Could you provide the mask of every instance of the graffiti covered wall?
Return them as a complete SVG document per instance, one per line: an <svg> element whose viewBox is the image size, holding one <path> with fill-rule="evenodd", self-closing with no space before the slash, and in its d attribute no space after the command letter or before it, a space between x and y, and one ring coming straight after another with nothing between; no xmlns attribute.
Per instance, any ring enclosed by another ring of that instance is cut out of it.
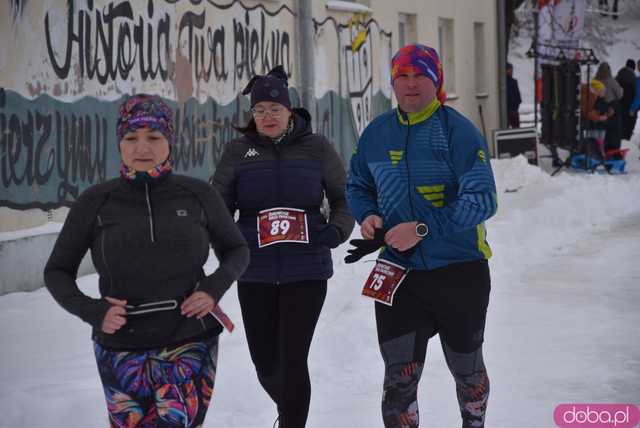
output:
<svg viewBox="0 0 640 428"><path fill-rule="evenodd" d="M316 121L320 130L336 144L343 159L349 160L359 135L373 118L391 107L391 88L389 84L389 66L391 58L391 33L385 32L374 19L356 16L343 24L330 16L322 21L315 21L316 47L317 55L315 75L316 79L315 91L317 99L316 106Z"/></svg>
<svg viewBox="0 0 640 428"><path fill-rule="evenodd" d="M283 64L294 84L294 38L290 31L294 24L294 12L285 5L272 12L263 7L247 7L238 1L221 7L212 2L168 0L94 2L90 1L6 2L2 28L3 43L0 58L0 171L1 188L0 205L18 209L67 207L87 187L117 175L119 158L115 136L116 112L125 95L138 92L156 93L166 99L174 109L177 137L175 170L205 179L210 176L225 143L235 135L232 125L248 120L246 101L236 95L251 76L264 73L276 64Z"/></svg>
<svg viewBox="0 0 640 428"><path fill-rule="evenodd" d="M205 179L211 175L226 143L238 135L232 125L242 125L249 120L248 100L238 94L254 74L263 74L277 64L283 64L290 78L291 94L297 105L296 15L291 2L264 3L235 1L193 0L80 1L66 0L0 0L0 209L11 212L31 209L44 210L69 206L85 188L118 175L119 158L115 130L117 108L127 94L143 92L161 95L174 108L177 139L174 155L176 171ZM391 34L380 29L374 20L349 23L330 18L315 22L316 94L314 129L330 138L346 161L351 155L358 135L372 118L390 105L387 68L391 53Z"/></svg>

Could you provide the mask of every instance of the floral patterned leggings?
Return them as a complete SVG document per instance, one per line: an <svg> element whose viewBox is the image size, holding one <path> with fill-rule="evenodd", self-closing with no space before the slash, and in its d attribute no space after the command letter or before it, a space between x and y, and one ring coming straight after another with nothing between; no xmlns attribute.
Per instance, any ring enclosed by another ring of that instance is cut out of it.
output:
<svg viewBox="0 0 640 428"><path fill-rule="evenodd" d="M218 336L202 341L188 343L176 346L144 351L111 351L94 342L94 350L105 395L110 423L112 428L178 428L194 428L202 426L213 391L216 372L218 345Z"/></svg>

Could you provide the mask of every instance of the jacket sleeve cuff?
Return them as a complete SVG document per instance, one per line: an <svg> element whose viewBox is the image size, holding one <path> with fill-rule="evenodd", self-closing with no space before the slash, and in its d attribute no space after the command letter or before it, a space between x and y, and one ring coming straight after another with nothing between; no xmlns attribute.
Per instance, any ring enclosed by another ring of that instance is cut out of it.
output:
<svg viewBox="0 0 640 428"><path fill-rule="evenodd" d="M210 275L204 278L201 282L200 290L204 291L210 295L215 301L217 305L224 294L231 286L235 280L233 276L225 270L221 268L219 268Z"/></svg>
<svg viewBox="0 0 640 428"><path fill-rule="evenodd" d="M90 301L79 316L84 321L91 325L94 329L98 330L102 330L102 324L106 314L112 305L104 299L95 299L91 298Z"/></svg>
<svg viewBox="0 0 640 428"><path fill-rule="evenodd" d="M382 216L375 210L368 210L363 213L358 220L358 224L362 224L367 217L371 215L375 215L382 218Z"/></svg>

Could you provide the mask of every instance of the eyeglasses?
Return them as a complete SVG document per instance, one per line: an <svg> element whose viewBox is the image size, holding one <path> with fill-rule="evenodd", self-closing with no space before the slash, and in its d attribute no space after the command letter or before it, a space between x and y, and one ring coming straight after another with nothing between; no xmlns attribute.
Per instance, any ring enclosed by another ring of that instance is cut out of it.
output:
<svg viewBox="0 0 640 428"><path fill-rule="evenodd" d="M275 119L279 118L285 110L285 108L278 107L274 107L269 109L259 108L252 108L251 111L255 119L262 119L268 114Z"/></svg>

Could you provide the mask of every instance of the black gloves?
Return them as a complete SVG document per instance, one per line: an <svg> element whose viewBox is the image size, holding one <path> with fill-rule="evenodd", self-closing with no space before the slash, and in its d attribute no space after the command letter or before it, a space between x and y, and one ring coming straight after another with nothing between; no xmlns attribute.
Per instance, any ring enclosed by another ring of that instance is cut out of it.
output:
<svg viewBox="0 0 640 428"><path fill-rule="evenodd" d="M342 242L342 237L338 228L338 227L332 224L326 224L319 230L315 238L315 243L322 246L332 249L338 247Z"/></svg>
<svg viewBox="0 0 640 428"><path fill-rule="evenodd" d="M385 236L387 229L377 228L375 230L373 239L354 239L348 242L349 244L355 247L346 251L350 254L344 258L345 263L353 263L359 260L366 255L375 252L385 245ZM395 251L400 256L407 259L411 258L411 257L420 243L416 244L416 245L404 251L399 251L389 246L387 250Z"/></svg>
<svg viewBox="0 0 640 428"><path fill-rule="evenodd" d="M350 254L344 258L345 263L353 263L359 260L366 255L375 252L385 245L384 238L387 231L381 228L376 228L375 230L373 239L354 239L349 241L349 244L355 247L346 251Z"/></svg>

